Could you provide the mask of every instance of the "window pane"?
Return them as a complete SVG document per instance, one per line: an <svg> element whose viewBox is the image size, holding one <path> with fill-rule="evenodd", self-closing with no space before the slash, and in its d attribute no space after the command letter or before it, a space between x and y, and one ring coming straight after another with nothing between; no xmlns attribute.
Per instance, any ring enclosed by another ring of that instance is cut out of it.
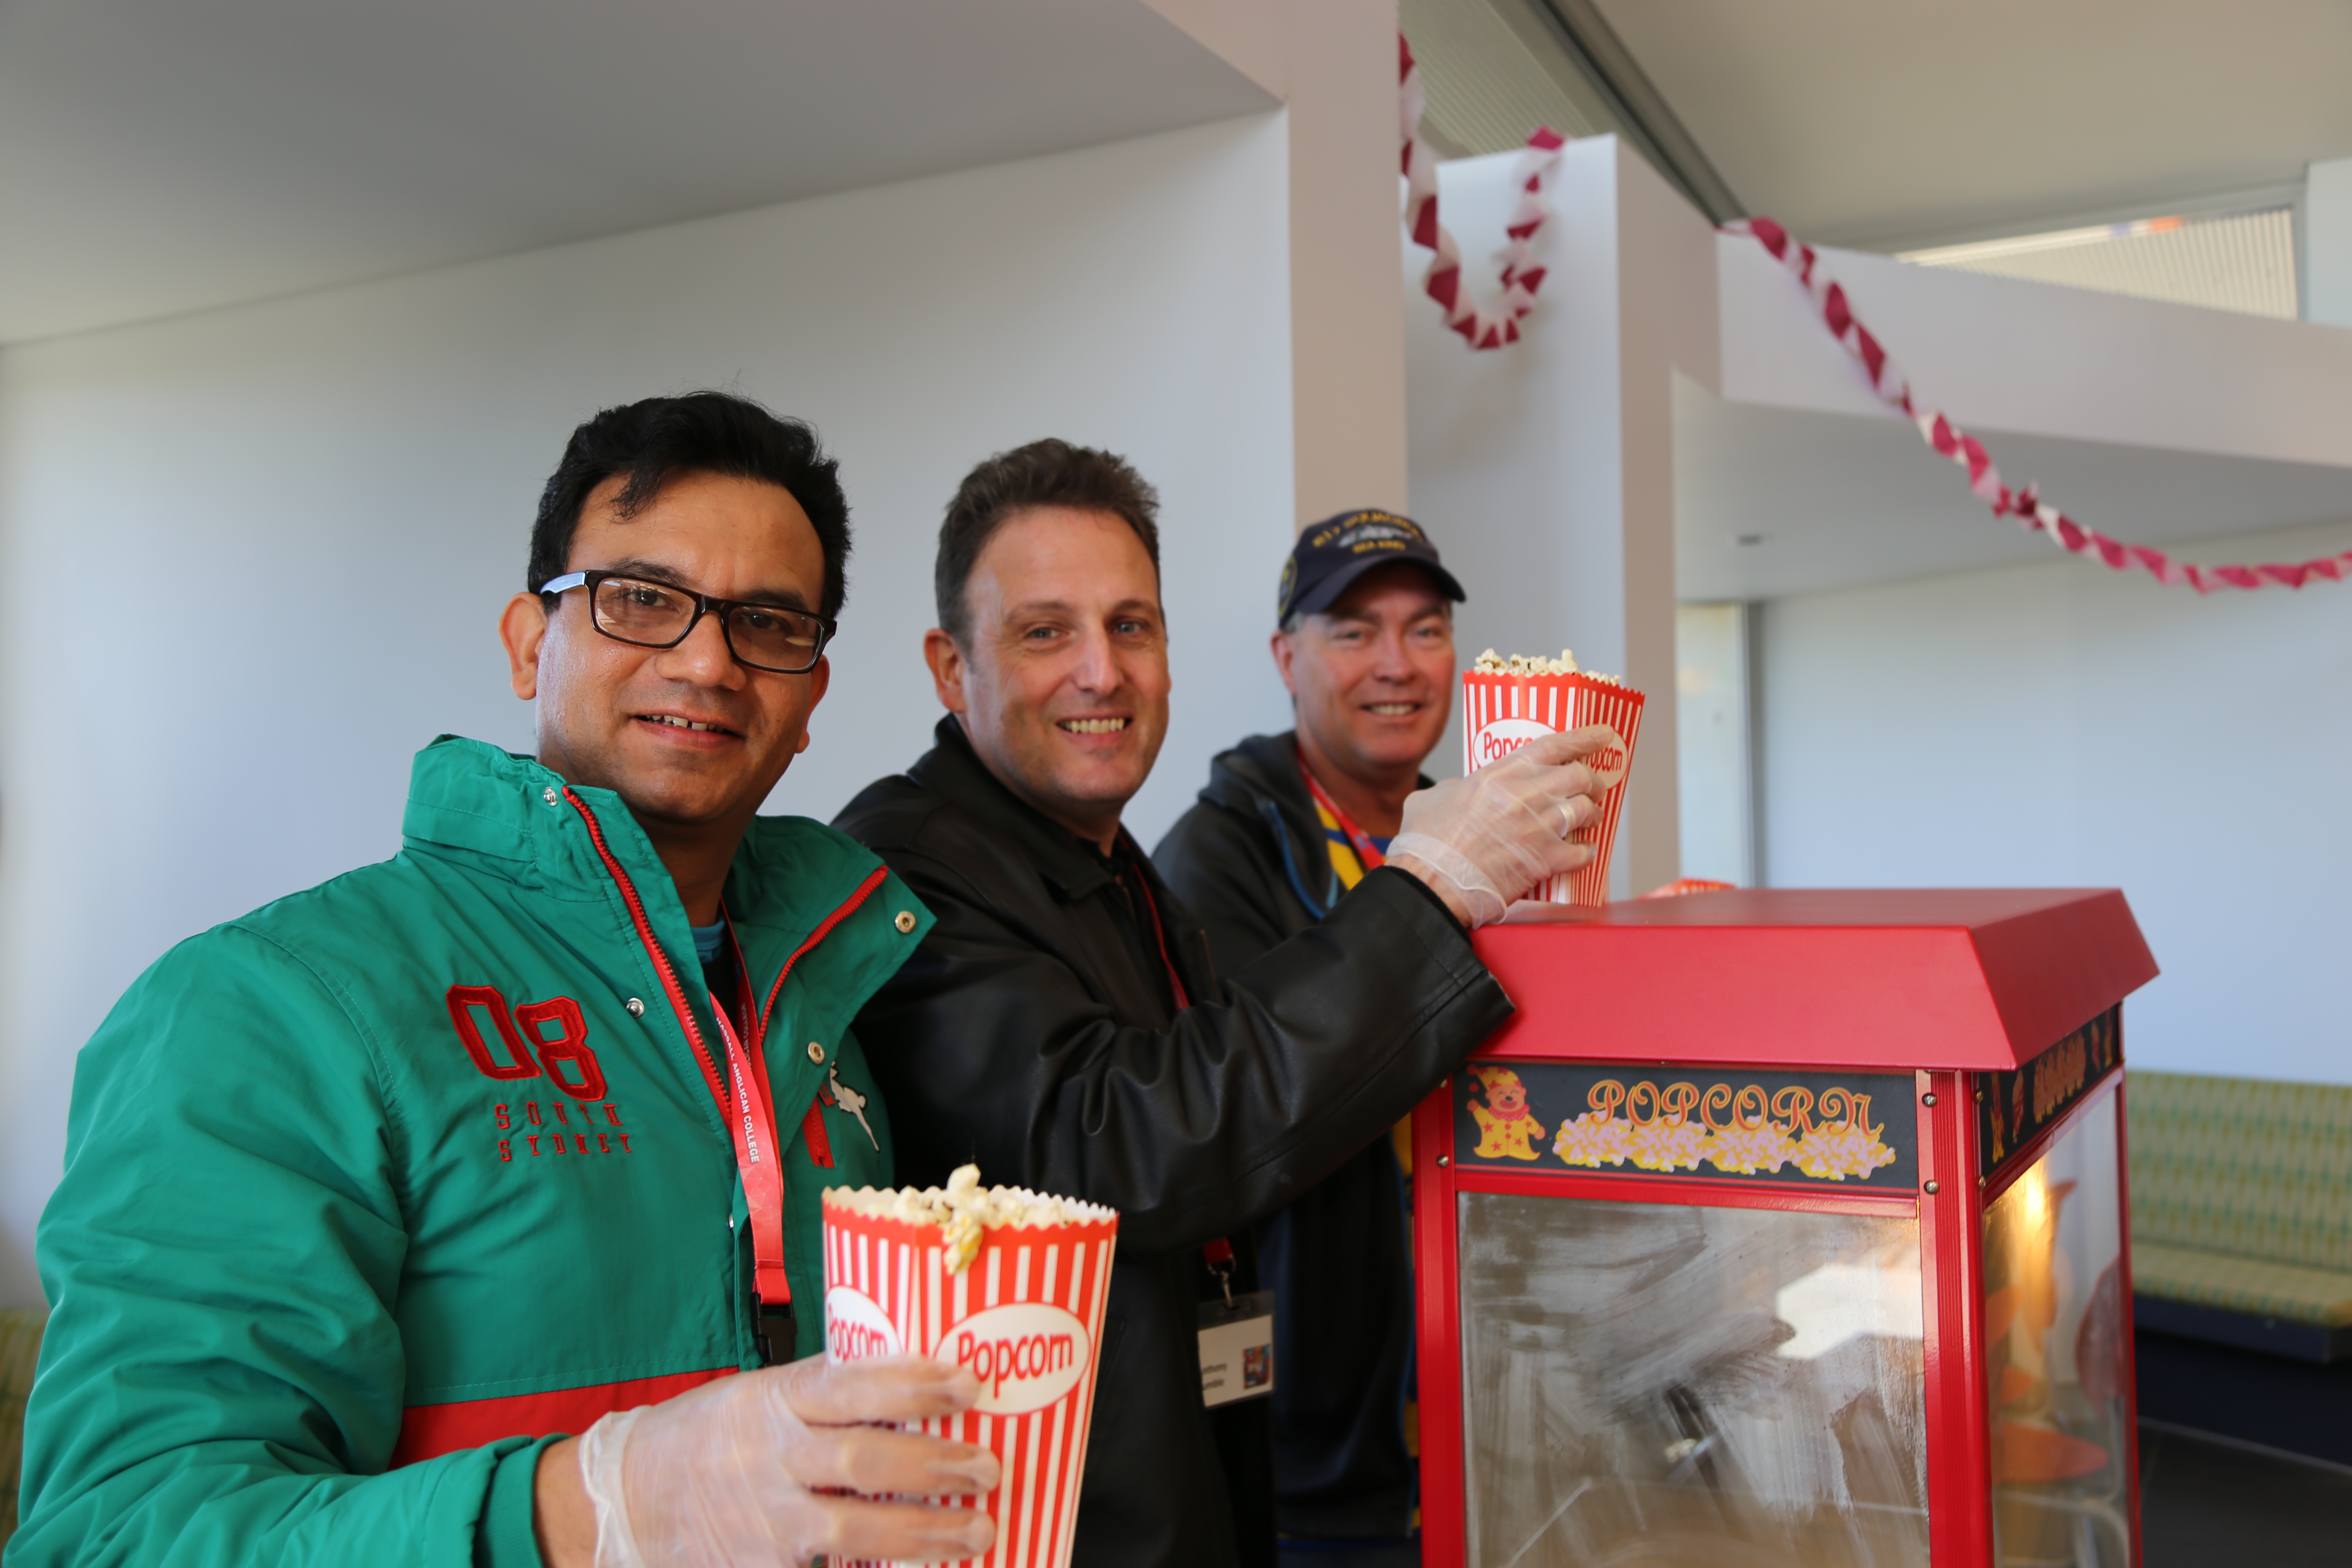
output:
<svg viewBox="0 0 2352 1568"><path fill-rule="evenodd" d="M1750 1568L1924 1568L1927 1562L1920 1278L1915 1220L1465 1193L1459 1201L1469 1563L1476 1568L1649 1568L1730 1562Z"/></svg>
<svg viewBox="0 0 2352 1568"><path fill-rule="evenodd" d="M1987 1209L1984 1223L1985 1311L1997 1561L2005 1565L2063 1563L2072 1568L2128 1568L2131 1563L2126 1470L2126 1385L2127 1316L2120 1269L2122 1238L2115 1098L2111 1095L2064 1133Z"/></svg>
<svg viewBox="0 0 2352 1568"><path fill-rule="evenodd" d="M1738 603L1683 604L1675 609L1681 876L1727 881L1741 887L1759 885L1751 850L1753 795L1750 765L1748 607Z"/></svg>

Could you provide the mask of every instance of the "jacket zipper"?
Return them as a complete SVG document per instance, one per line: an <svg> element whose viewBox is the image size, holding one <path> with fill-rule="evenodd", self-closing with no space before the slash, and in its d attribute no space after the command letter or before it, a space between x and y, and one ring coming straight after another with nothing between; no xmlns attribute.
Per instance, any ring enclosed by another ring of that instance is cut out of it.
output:
<svg viewBox="0 0 2352 1568"><path fill-rule="evenodd" d="M610 850L594 815L567 784L562 795L583 817L593 845L622 893L642 944L654 963L677 1017L692 1047L694 1056L723 1121L727 1091L718 1074L674 969L651 930L649 921L635 886Z"/></svg>
<svg viewBox="0 0 2352 1568"><path fill-rule="evenodd" d="M888 874L887 867L877 867L843 904L824 919L786 960L765 1001L757 1022L758 1037L762 1042L782 984L799 959L813 948L844 919L858 908L886 880Z"/></svg>

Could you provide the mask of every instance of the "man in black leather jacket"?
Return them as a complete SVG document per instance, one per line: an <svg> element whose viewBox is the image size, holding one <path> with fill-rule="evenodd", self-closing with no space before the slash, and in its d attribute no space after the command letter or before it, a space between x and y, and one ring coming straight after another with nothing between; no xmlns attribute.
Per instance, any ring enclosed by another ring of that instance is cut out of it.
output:
<svg viewBox="0 0 2352 1568"><path fill-rule="evenodd" d="M1272 650L1297 711L1294 731L1250 737L1213 761L1208 786L1152 852L1155 867L1208 930L1213 962L1232 973L1321 921L1391 848L1404 800L1430 782L1417 771L1446 730L1456 674L1451 609L1464 591L1412 521L1370 509L1340 514L1301 533L1283 571ZM1277 1323L1276 1379L1270 1408L1285 1568L1386 1568L1420 1562L1413 1529L1417 1475L1406 1422L1414 1326L1408 1212L1409 1148L1401 1123L1395 1138L1374 1139L1307 1194L1258 1223L1252 1237L1259 1282L1290 1309Z"/></svg>
<svg viewBox="0 0 2352 1568"><path fill-rule="evenodd" d="M969 476L947 511L935 577L940 620L924 647L947 717L922 760L860 794L835 823L877 852L938 918L918 952L865 1009L856 1026L892 1110L903 1180L928 1183L972 1160L986 1178L1113 1205L1121 1219L1074 1556L1080 1568L1192 1568L1271 1561L1266 1476L1228 1473L1258 1463L1219 1437L1202 1401L1196 1332L1204 1247L1291 1201L1385 1131L1509 1014L1510 1005L1471 949L1466 927L1496 917L1539 877L1581 865L1591 852L1565 838L1594 815L1584 740L1563 736L1415 798L1391 858L1309 931L1230 976L1214 974L1204 936L1118 822L1165 735L1169 685L1152 491L1118 458L1050 440L994 457Z"/></svg>

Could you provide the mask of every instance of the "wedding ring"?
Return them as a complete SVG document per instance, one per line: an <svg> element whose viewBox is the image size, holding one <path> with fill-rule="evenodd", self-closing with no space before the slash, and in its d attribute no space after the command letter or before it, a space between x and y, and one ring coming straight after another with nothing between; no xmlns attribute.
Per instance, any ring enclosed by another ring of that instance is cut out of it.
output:
<svg viewBox="0 0 2352 1568"><path fill-rule="evenodd" d="M1572 836L1577 826L1573 814L1571 802L1564 800L1559 805L1566 825L1560 836L1564 841Z"/></svg>

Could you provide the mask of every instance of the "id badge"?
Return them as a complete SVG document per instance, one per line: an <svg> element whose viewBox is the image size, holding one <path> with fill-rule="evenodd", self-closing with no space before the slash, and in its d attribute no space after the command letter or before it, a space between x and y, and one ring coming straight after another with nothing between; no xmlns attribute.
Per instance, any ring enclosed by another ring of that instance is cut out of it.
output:
<svg viewBox="0 0 2352 1568"><path fill-rule="evenodd" d="M1275 1385L1274 1358L1276 1292L1269 1290L1231 1297L1230 1305L1223 1301L1203 1302L1199 1309L1199 1345L1203 1404L1209 1407L1271 1394Z"/></svg>

